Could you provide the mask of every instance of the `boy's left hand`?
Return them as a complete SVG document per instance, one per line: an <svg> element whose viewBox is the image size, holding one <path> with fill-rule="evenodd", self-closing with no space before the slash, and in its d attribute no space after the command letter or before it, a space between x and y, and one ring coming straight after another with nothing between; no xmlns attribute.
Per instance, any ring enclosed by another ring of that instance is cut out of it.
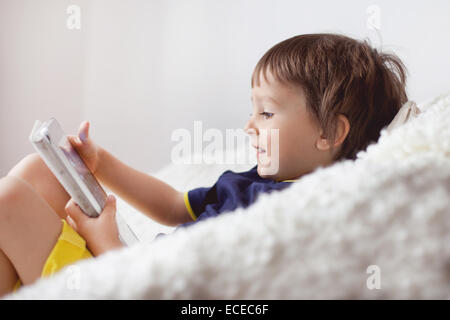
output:
<svg viewBox="0 0 450 320"><path fill-rule="evenodd" d="M87 216L75 202L71 198L65 208L67 215L66 220L73 229L83 237L86 242L89 249L95 257L107 251L118 248L123 246L119 238L119 234L117 224L115 219L116 209L116 200L114 196L109 195L105 206L102 212L98 217L94 218Z"/></svg>

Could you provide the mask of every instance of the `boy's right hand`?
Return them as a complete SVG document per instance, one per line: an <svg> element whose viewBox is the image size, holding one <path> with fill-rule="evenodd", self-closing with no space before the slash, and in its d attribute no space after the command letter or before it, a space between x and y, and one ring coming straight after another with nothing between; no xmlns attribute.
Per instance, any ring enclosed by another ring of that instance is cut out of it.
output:
<svg viewBox="0 0 450 320"><path fill-rule="evenodd" d="M89 169L94 175L97 170L99 165L100 159L99 155L100 149L93 141L89 136L89 129L90 125L88 121L83 121L80 125L78 133L78 136L70 135L67 137L72 146L74 147Z"/></svg>

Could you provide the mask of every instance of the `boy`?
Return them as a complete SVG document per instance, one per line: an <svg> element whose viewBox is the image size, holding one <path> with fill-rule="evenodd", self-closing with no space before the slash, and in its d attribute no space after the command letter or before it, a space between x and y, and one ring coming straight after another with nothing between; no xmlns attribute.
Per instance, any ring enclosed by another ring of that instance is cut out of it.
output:
<svg viewBox="0 0 450 320"><path fill-rule="evenodd" d="M285 189L293 181L321 166L326 166L343 159L354 159L358 151L366 148L369 143L377 141L381 129L390 123L402 105L407 101L404 66L396 56L377 52L366 43L336 34L297 35L274 46L259 61L251 78L253 112L245 127L258 154L258 164L248 172L236 173L227 170L211 188L198 188L185 193L176 190L162 181L131 168L94 143L89 136L89 122L82 123L77 137L71 135L70 140L99 181L144 214L160 223L173 226L190 224L254 202L259 193ZM19 280L25 284L32 284L38 277L50 275L68 264L121 247L114 218L116 208L114 198L110 196L102 214L97 218L89 218L81 212L38 156L34 154L27 157L12 169L0 182L0 295L11 291ZM277 141L271 141L274 136L262 134L277 129ZM267 164L278 163L277 170L269 170Z"/></svg>

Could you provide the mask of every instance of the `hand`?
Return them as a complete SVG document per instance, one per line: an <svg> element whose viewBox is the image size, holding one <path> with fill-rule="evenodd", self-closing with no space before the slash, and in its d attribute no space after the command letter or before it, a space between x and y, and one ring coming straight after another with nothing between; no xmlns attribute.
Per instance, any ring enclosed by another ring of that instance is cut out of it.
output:
<svg viewBox="0 0 450 320"><path fill-rule="evenodd" d="M89 249L94 256L97 256L107 251L118 248L123 246L119 238L119 234L117 224L115 219L116 209L116 201L114 196L109 195L105 206L102 212L98 217L94 218L87 216L75 202L71 198L64 209L68 215L66 219L70 226L82 236L86 242Z"/></svg>
<svg viewBox="0 0 450 320"><path fill-rule="evenodd" d="M74 148L79 154L90 171L95 174L98 168L100 161L100 149L93 141L89 136L89 129L90 125L88 121L83 121L80 125L78 133L78 136L68 135L68 139L71 144Z"/></svg>

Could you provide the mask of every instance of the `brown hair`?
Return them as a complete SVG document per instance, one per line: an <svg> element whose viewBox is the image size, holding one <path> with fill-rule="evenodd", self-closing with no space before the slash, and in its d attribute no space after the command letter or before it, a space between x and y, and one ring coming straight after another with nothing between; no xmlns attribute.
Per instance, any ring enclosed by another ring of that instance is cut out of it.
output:
<svg viewBox="0 0 450 320"><path fill-rule="evenodd" d="M262 71L265 79L267 68L279 82L300 86L306 96L308 109L313 119L319 124L325 135L331 142L335 141L337 114L344 114L350 122L350 130L338 153L334 157L334 161L342 159L355 159L358 151L366 149L369 144L378 140L381 129L390 123L402 105L408 100L405 88L406 82L406 68L400 59L394 54L382 53L371 47L367 40L359 41L339 34L308 34L292 37L277 44L264 54L257 64L252 75L251 84L259 86L259 76Z"/></svg>

